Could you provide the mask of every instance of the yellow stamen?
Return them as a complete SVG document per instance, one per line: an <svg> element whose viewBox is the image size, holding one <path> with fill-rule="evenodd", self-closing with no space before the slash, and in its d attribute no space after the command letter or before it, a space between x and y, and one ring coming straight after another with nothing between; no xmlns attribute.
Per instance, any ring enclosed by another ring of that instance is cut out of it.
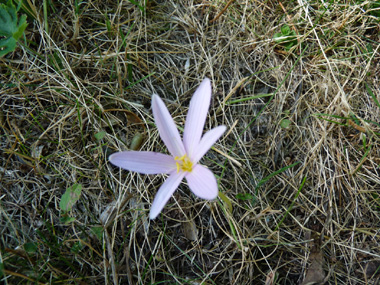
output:
<svg viewBox="0 0 380 285"><path fill-rule="evenodd" d="M180 170L188 172L191 172L192 170L193 164L191 161L187 156L187 154L185 154L181 157L176 156L175 159L177 168L177 172L178 174Z"/></svg>

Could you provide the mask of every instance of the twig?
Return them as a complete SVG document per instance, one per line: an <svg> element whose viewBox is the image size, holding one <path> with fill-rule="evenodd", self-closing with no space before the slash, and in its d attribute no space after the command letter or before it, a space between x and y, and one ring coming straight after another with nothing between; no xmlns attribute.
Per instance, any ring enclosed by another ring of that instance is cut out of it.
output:
<svg viewBox="0 0 380 285"><path fill-rule="evenodd" d="M216 21L227 9L235 0L230 0L226 5L216 17L213 17L215 18L211 20L210 23L212 23Z"/></svg>

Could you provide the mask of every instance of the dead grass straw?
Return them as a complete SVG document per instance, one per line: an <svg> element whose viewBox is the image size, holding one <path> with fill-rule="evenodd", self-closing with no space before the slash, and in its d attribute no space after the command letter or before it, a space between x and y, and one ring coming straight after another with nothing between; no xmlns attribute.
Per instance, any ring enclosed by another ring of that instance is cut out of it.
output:
<svg viewBox="0 0 380 285"><path fill-rule="evenodd" d="M15 52L1 59L0 122L1 127L0 144L0 261L4 267L2 281L9 284L28 282L46 283L135 284L307 284L314 282L333 284L377 284L379 280L380 181L379 177L380 91L379 16L373 1L280 1L209 1L147 1L147 6L134 5L131 1L112 2L94 1L79 3L56 1L49 6L45 20L40 6L27 2L39 17L30 18L24 41ZM224 198L209 202L195 198L184 183L174 195L160 217L152 222L147 218L155 193L166 177L131 173L114 167L106 160L112 152L130 149L132 140L139 142L131 148L166 152L152 118L150 102L152 93L158 93L164 100L178 125L183 126L190 96L205 76L212 80L213 88L212 106L206 124L207 129L224 123L229 131L202 160L217 175ZM81 197L69 213L63 213L59 206L63 192L75 184L82 184ZM273 37L286 25L294 32L295 44L288 49L286 43Z"/></svg>

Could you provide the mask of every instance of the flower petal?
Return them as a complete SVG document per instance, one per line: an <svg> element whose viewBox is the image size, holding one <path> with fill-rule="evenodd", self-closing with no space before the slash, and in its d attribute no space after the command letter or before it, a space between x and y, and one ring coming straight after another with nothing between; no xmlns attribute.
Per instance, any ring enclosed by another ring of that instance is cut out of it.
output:
<svg viewBox="0 0 380 285"><path fill-rule="evenodd" d="M178 130L169 112L161 98L157 95L155 93L152 97L152 109L155 121L159 131L161 138L167 147L170 152L174 156L183 156L185 153L185 149L180 137Z"/></svg>
<svg viewBox="0 0 380 285"><path fill-rule="evenodd" d="M213 172L203 166L198 164L194 167L192 171L186 175L186 179L191 190L195 195L201 198L210 200L215 199L218 195L218 188L216 179Z"/></svg>
<svg viewBox="0 0 380 285"><path fill-rule="evenodd" d="M204 134L195 152L191 158L193 162L193 163L197 163L207 152L212 146L223 134L226 130L226 126L219 126L217 127L216 127Z"/></svg>
<svg viewBox="0 0 380 285"><path fill-rule="evenodd" d="M191 157L197 146L201 138L210 103L211 97L211 83L209 79L205 78L195 92L191 99L185 125L184 132L183 140L187 154Z"/></svg>
<svg viewBox="0 0 380 285"><path fill-rule="evenodd" d="M111 163L117 166L130 171L134 171L145 174L149 174L168 173L176 169L176 164L174 158L171 156L159 153L143 151L125 151L123 152L118 152L110 155L109 160Z"/></svg>
<svg viewBox="0 0 380 285"><path fill-rule="evenodd" d="M162 210L170 198L181 182L186 173L184 172L173 172L159 189L154 199L150 212L150 219L155 219L159 214Z"/></svg>

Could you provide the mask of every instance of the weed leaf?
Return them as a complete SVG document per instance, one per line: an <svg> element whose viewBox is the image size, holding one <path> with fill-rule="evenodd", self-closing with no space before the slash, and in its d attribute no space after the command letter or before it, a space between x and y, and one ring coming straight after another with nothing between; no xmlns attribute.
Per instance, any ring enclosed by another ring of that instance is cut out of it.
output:
<svg viewBox="0 0 380 285"><path fill-rule="evenodd" d="M101 131L97 133L93 136L98 140L98 141L103 139L105 136L106 132L105 131Z"/></svg>
<svg viewBox="0 0 380 285"><path fill-rule="evenodd" d="M218 195L220 199L224 202L227 210L231 213L232 213L232 204L230 200L221 192L219 191Z"/></svg>
<svg viewBox="0 0 380 285"><path fill-rule="evenodd" d="M73 206L79 199L80 198L82 185L80 184L75 184L71 187L67 188L66 192L63 195L59 204L62 211L67 212L71 210Z"/></svg>
<svg viewBox="0 0 380 285"><path fill-rule="evenodd" d="M286 129L290 127L291 123L292 122L288 119L283 119L280 123L281 128L285 128Z"/></svg>
<svg viewBox="0 0 380 285"><path fill-rule="evenodd" d="M17 42L22 35L27 25L26 19L26 15L22 15L19 20L16 14L20 7L15 8L14 4L10 0L5 4L0 4L0 38L1 36L0 43L0 57L10 52L15 50Z"/></svg>
<svg viewBox="0 0 380 285"><path fill-rule="evenodd" d="M276 42L284 46L287 51L291 49L293 46L297 45L297 35L295 31L291 29L288 25L285 25L281 27L281 32L277 33L275 33L273 37Z"/></svg>

